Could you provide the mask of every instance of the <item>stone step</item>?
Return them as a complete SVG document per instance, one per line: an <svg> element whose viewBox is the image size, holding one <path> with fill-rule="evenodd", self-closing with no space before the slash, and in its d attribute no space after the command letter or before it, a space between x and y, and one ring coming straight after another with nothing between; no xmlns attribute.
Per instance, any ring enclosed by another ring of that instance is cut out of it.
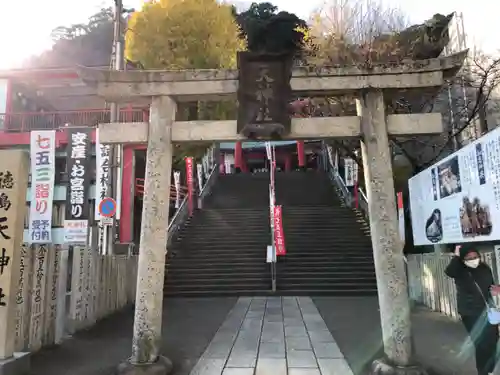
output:
<svg viewBox="0 0 500 375"><path fill-rule="evenodd" d="M325 296L348 297L354 297L373 296L377 295L377 291L376 287L374 288L357 289L353 290L347 289L320 290L314 289L289 289L285 290L278 288L276 292L272 292L270 286L264 290L230 290L230 289L221 291L217 290L213 291L209 290L199 291L165 291L165 296L176 297L222 297L245 296Z"/></svg>

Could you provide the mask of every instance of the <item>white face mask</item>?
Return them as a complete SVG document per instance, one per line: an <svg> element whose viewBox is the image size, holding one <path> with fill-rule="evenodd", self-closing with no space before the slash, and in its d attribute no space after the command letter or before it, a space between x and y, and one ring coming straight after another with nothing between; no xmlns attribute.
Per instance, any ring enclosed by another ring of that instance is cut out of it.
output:
<svg viewBox="0 0 500 375"><path fill-rule="evenodd" d="M464 261L464 264L468 267L472 268L476 268L478 267L480 263L480 259L476 259L472 260L468 260Z"/></svg>

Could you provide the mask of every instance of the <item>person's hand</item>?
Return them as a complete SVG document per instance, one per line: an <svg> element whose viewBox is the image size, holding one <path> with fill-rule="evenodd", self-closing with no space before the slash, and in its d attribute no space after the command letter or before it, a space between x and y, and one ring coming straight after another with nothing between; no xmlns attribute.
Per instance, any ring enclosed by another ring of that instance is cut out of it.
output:
<svg viewBox="0 0 500 375"><path fill-rule="evenodd" d="M455 257L456 256L460 256L460 250L462 246L463 245L456 245L454 252Z"/></svg>

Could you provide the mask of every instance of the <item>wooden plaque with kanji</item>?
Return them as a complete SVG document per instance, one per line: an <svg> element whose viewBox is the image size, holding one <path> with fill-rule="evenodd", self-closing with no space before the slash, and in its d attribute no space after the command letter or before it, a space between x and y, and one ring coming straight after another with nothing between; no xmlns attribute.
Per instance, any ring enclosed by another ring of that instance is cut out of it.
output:
<svg viewBox="0 0 500 375"><path fill-rule="evenodd" d="M291 124L291 119L288 108L288 104L291 98L291 88L290 84L292 60L288 55L264 55L247 52L239 52L238 57L239 81L238 93L238 119L237 124L239 133L249 138L256 139L279 139L290 132Z"/></svg>

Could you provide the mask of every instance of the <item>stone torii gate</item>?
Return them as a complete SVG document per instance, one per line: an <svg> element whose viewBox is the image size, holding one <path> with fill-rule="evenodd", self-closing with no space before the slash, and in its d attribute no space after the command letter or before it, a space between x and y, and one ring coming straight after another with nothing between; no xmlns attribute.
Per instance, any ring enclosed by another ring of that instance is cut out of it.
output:
<svg viewBox="0 0 500 375"><path fill-rule="evenodd" d="M294 94L305 96L348 95L356 97L357 116L341 117L293 118L290 131L283 139L357 138L361 140L363 161L369 208L369 215L378 291L385 358L373 364L373 373L396 374L421 374L420 370L412 366L412 352L410 326L410 312L402 245L399 238L389 136L436 134L443 132L441 115L437 113L387 114L383 96L396 95L403 97L408 90L437 90L460 69L466 54L466 52L443 58L408 62L392 66L325 68L312 71L308 68L293 68L290 86ZM178 102L201 100L219 100L234 97L238 89L238 71L228 70L144 71L123 72L81 68L80 75L86 84L96 87L98 94L110 102L134 102L147 101L151 103L150 123L115 123L99 124L99 140L106 144L147 143L147 157L145 187L140 244L132 355L128 362L120 366L120 374L167 374L171 368L171 363L160 355L163 295L173 143L192 142L236 141L245 139L237 130L237 121L176 121L176 106Z"/></svg>

